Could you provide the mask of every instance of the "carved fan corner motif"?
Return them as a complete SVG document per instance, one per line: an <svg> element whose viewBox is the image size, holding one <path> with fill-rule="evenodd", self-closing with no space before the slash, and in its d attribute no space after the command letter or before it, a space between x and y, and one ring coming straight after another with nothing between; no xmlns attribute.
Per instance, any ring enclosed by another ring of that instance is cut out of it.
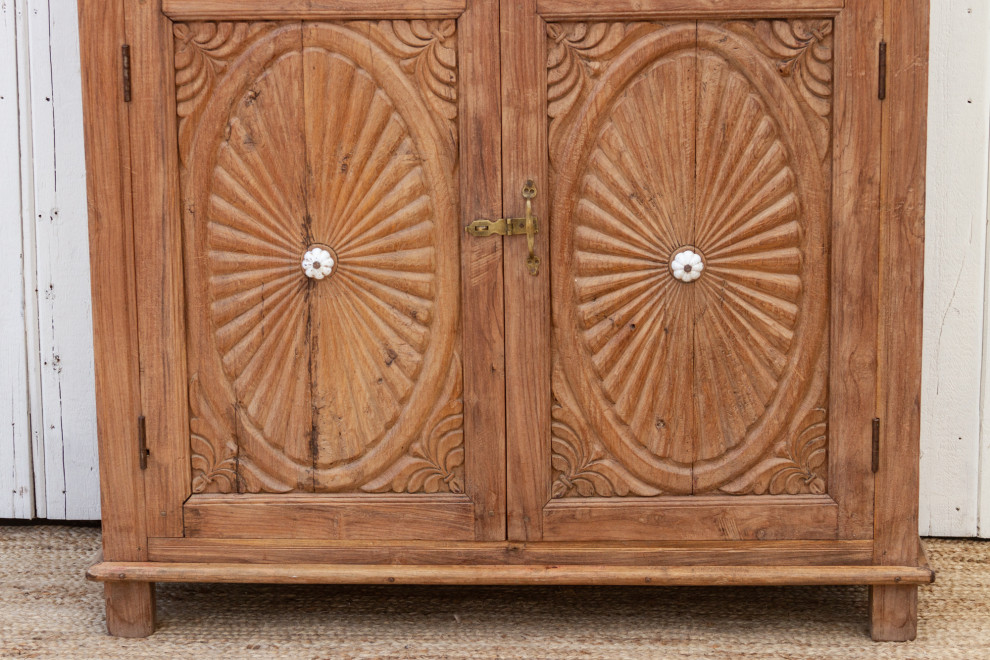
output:
<svg viewBox="0 0 990 660"><path fill-rule="evenodd" d="M200 22L175 23L173 27L176 103L178 122L180 163L187 165L193 137L198 125L198 120L218 83L234 60L265 34L277 28L279 24L272 22L221 22L204 21Z"/></svg>
<svg viewBox="0 0 990 660"><path fill-rule="evenodd" d="M292 491L291 487L259 472L249 460L239 456L236 437L232 429L236 426L233 410L224 411L224 407L215 402L201 382L199 374L191 376L189 388L191 471L191 490L193 494L216 493L282 493Z"/></svg>
<svg viewBox="0 0 990 660"><path fill-rule="evenodd" d="M738 478L720 487L719 492L734 495L790 495L803 494L824 495L828 488L828 431L827 427L828 411L823 405L808 410L780 441L776 444L772 455Z"/></svg>
<svg viewBox="0 0 990 660"><path fill-rule="evenodd" d="M661 491L638 479L617 461L603 445L597 435L581 414L562 370L558 367L553 370L553 396L551 438L551 462L552 474L551 497L555 499L577 497L623 497L630 496L645 497L661 495Z"/></svg>
<svg viewBox="0 0 990 660"><path fill-rule="evenodd" d="M636 22L568 22L566 23L547 23L547 66L549 131L552 161L558 153L556 146L562 138L562 125L567 123L566 118L584 103L594 83L608 67L611 59L637 39L662 27L660 23Z"/></svg>
<svg viewBox="0 0 990 660"><path fill-rule="evenodd" d="M415 80L424 98L435 112L438 125L453 142L457 143L458 91L457 41L456 21L451 19L441 20L386 20L370 22L364 21L348 23L353 29L366 34L391 55L397 58L403 71Z"/></svg>
<svg viewBox="0 0 990 660"><path fill-rule="evenodd" d="M229 430L231 421L223 416L212 403L204 391L197 373L191 377L189 386L191 463L192 477L192 490L194 494L211 492L222 493L237 492L237 475L236 442Z"/></svg>
<svg viewBox="0 0 990 660"><path fill-rule="evenodd" d="M462 380L460 358L455 356L439 402L425 423L423 432L410 448L408 454L396 462L383 473L360 489L366 492L384 493L389 492L415 494L453 493L459 494L464 492L464 457Z"/></svg>
<svg viewBox="0 0 990 660"><path fill-rule="evenodd" d="M831 124L833 104L833 89L834 21L830 19L794 19L784 20L731 21L723 24L726 29L747 39L765 56L774 60L779 74L785 81L804 110L805 117L812 131L821 161L825 161L831 150Z"/></svg>

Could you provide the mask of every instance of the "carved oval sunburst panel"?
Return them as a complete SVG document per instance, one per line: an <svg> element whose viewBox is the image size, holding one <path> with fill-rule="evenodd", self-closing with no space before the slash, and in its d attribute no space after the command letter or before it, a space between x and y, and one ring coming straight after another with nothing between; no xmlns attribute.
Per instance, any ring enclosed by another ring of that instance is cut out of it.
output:
<svg viewBox="0 0 990 660"><path fill-rule="evenodd" d="M556 194L553 209L555 342L567 384L554 385L555 394L569 388L597 438L588 438L589 447L600 440L617 462L662 493L708 493L732 481L735 492L747 492L739 478L771 455L805 405L820 405L819 379L812 378L826 343L828 176L819 159L816 137L778 64L764 56L754 42L720 25L685 23L655 27L592 68L598 78L569 115L551 118L567 127L554 158Z"/></svg>
<svg viewBox="0 0 990 660"><path fill-rule="evenodd" d="M199 397L192 397L194 419L229 419L234 428L216 430L215 443L234 444L241 490L311 490L327 492L390 488L379 476L429 452L415 444L429 441L437 408L459 410L457 220L454 187L456 140L446 130L450 116L437 116L423 72L439 68L414 61L421 56L452 64L448 43L434 44L433 39L452 39L452 29L429 30L383 24L267 24L250 29L210 28L213 33L242 39L239 45L225 44L223 65L200 64L213 72L187 104L186 122L194 121L184 178L190 295L191 373L196 374ZM460 456L460 416L443 418L446 455ZM333 255L322 279L308 277L301 264L305 254ZM456 471L459 459L430 455L432 462ZM177 41L207 24L190 24L176 30ZM459 484L460 477L449 476L442 484ZM438 101L446 108L452 91Z"/></svg>

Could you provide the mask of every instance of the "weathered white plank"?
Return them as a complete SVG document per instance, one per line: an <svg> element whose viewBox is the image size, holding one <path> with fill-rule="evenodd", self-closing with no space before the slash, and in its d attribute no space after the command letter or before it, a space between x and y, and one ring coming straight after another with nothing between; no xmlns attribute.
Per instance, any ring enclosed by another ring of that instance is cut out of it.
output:
<svg viewBox="0 0 990 660"><path fill-rule="evenodd" d="M986 285L987 294L984 306L984 324L982 404L980 409L981 427L980 471L978 513L978 536L990 539L990 240L988 240L987 250ZM990 229L990 180L988 180L988 196L987 225ZM990 162L990 153L987 160Z"/></svg>
<svg viewBox="0 0 990 660"><path fill-rule="evenodd" d="M17 61L20 128L20 150L21 214L25 332L27 352L27 386L31 431L31 444L34 478L34 507L35 517L47 518L44 441L43 443L44 423L42 409L40 344L39 343L35 225L34 218L34 181L32 148L33 141L31 114L30 61L28 25L29 9L27 5L28 0L14 0L17 18Z"/></svg>
<svg viewBox="0 0 990 660"><path fill-rule="evenodd" d="M988 50L990 19L987 3L968 0L942 0L932 3L929 134L925 312L920 525L922 535L972 536L976 534L981 392L981 356L983 351L986 250L988 135L990 128L990 97L988 93Z"/></svg>
<svg viewBox="0 0 990 660"><path fill-rule="evenodd" d="M45 460L45 500L48 519L90 519L99 517L99 508L87 217L81 102L81 89L76 4L70 0L27 0L34 193L39 348L40 352L41 411L44 420L42 437Z"/></svg>
<svg viewBox="0 0 990 660"><path fill-rule="evenodd" d="M24 303L21 214L20 133L17 57L17 17L15 7L0 0L0 191L0 282L0 367L0 518L31 518L34 512L30 424L28 402Z"/></svg>

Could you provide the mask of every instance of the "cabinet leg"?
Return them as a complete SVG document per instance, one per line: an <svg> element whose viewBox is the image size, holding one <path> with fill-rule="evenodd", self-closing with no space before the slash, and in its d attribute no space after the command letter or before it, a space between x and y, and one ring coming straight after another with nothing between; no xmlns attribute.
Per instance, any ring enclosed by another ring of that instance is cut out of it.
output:
<svg viewBox="0 0 990 660"><path fill-rule="evenodd" d="M871 623L871 636L876 641L910 641L915 639L917 630L918 586L871 586L869 599Z"/></svg>
<svg viewBox="0 0 990 660"><path fill-rule="evenodd" d="M131 638L147 637L154 632L156 612L154 583L146 582L105 582L106 621L107 629L110 635Z"/></svg>

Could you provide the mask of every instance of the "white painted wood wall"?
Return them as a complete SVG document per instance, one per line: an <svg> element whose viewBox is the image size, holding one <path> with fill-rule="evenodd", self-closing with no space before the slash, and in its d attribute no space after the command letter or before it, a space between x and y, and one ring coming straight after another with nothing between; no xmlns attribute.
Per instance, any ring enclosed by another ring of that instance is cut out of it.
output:
<svg viewBox="0 0 990 660"><path fill-rule="evenodd" d="M93 519L99 515L87 237L77 29L75 0L0 0L0 310L0 429L11 428L0 436L0 518ZM990 6L987 0L932 0L926 285L921 530L926 535L990 537L990 245L987 228L990 161Z"/></svg>
<svg viewBox="0 0 990 660"><path fill-rule="evenodd" d="M12 429L0 443L0 517L71 519L97 519L99 508L87 221L76 0L0 0L0 258L0 375L0 427Z"/></svg>

